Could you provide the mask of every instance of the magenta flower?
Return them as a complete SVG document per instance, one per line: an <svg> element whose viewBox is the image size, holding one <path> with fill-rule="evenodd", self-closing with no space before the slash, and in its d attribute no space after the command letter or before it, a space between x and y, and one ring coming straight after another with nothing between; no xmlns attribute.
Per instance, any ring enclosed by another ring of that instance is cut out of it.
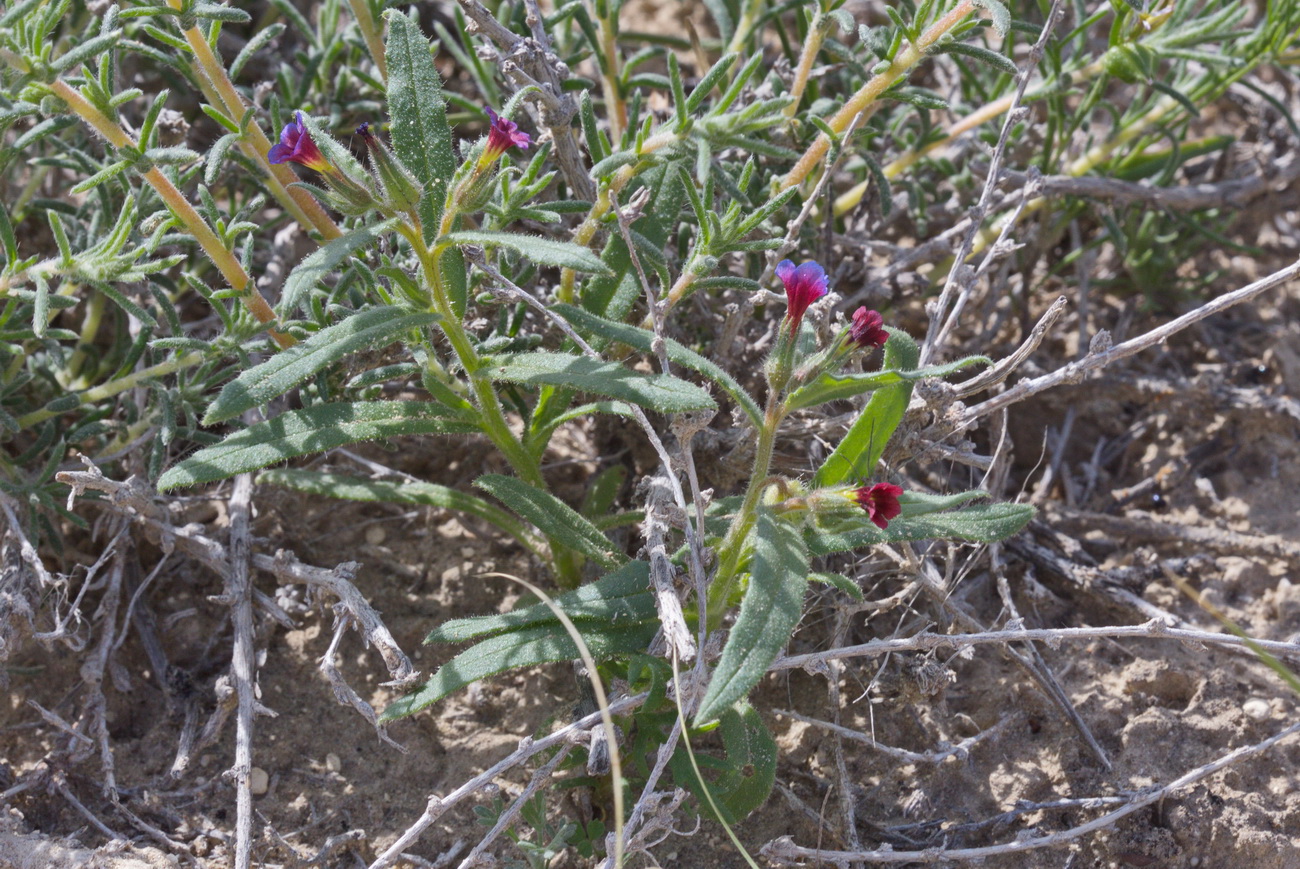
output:
<svg viewBox="0 0 1300 869"><path fill-rule="evenodd" d="M804 315L809 306L827 293L827 277L823 268L814 261L808 261L796 267L788 258L777 265L776 274L784 284L788 305L786 317L789 320L792 334L797 333Z"/></svg>
<svg viewBox="0 0 1300 869"><path fill-rule="evenodd" d="M486 111L491 122L488 139L483 158L484 162L494 162L513 146L525 149L531 145L531 139L529 135L520 131L517 125L508 119L497 115L490 107Z"/></svg>
<svg viewBox="0 0 1300 869"><path fill-rule="evenodd" d="M879 483L868 487L864 486L853 491L851 497L867 513L870 520L882 530L886 529L890 520L895 518L902 512L898 497L902 492L901 487L886 483Z"/></svg>
<svg viewBox="0 0 1300 869"><path fill-rule="evenodd" d="M289 162L298 163L319 172L326 173L332 168L328 161L322 155L303 122L302 111L296 111L294 120L283 127L280 143L272 147L268 153L268 161L274 164Z"/></svg>
<svg viewBox="0 0 1300 869"><path fill-rule="evenodd" d="M874 310L870 310L865 307L860 307L852 314L852 324L850 328L849 342L862 349L883 347L888 339L888 334L883 327L883 319L881 314Z"/></svg>

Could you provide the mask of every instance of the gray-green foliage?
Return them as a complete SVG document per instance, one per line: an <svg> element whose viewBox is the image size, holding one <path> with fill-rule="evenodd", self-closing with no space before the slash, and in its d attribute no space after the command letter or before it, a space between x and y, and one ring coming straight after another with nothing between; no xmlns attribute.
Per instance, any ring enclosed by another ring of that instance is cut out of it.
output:
<svg viewBox="0 0 1300 869"><path fill-rule="evenodd" d="M429 34L394 7L368 35L330 3L322 16L277 1L284 20L257 34L244 10L210 2L110 4L98 18L66 0L22 0L0 13L0 490L23 506L34 540L50 542L72 521L56 472L80 452L120 478L140 470L164 493L261 470L260 481L318 497L437 507L471 515L523 545L567 591L557 597L609 677L650 692L638 732L651 732L668 709L666 663L647 654L659 626L645 561L611 529L639 516L634 462L595 472L585 493L550 471L555 432L597 414L619 421L628 454L642 409L663 434L685 413L716 413L709 425L753 461L737 492L716 492L702 531L714 571L705 600L686 594L687 621L730 633L692 724L719 722L723 752L702 782L679 750L672 776L737 822L771 791L777 749L748 697L804 617L808 579L861 596L850 568L822 557L915 540L997 541L1019 531L1035 513L954 481L945 496L904 491L898 516L881 529L851 497L886 476L908 487L904 443L917 382L958 376L989 358L974 354L922 368L916 340L894 325L880 363L807 318L801 337L784 334L778 283L761 284L775 248L845 257L832 289L852 301L887 298L897 274L864 288L849 278L871 273L875 242L946 271L952 247L922 243L957 222L981 190L986 148L946 148L953 118L1007 97L1050 3L985 0L886 90L850 134L835 113L956 6L955 0L885 5L886 15L858 24L841 0L807 4L705 0L718 34L697 46L671 35L598 39L598 26L618 28L617 2L561 3L544 25L569 77L558 95L524 87L478 55L480 35L443 33L438 47L467 77L444 92ZM1200 112L1234 85L1258 90L1250 75L1293 50L1300 17L1296 3L1268 3L1259 15L1230 0L1069 5L1088 16L1050 39L1013 136L1022 162L1047 174L1091 173L1156 185L1173 184L1190 161L1223 153L1227 138L1191 139ZM578 648L548 607L537 605L432 627L430 642L473 642L422 686L382 712L391 721L503 670L575 658ZM1223 214L1172 215L1070 199L1038 203L1046 233L1082 221L1086 248L1117 251L1131 291L1150 293L1227 219ZM502 473L402 482L284 464L353 443L425 452L430 438L474 436L495 448ZM254 127L274 138L299 110L335 175L299 169L300 187L273 180ZM772 460L787 417L853 413L846 426L824 428L831 452L809 474ZM350 132L367 121L419 195L405 200L349 146ZM193 37L224 50L223 29L246 41L226 70L243 102L229 104L191 47ZM485 160L486 103L531 133L533 144ZM793 68L813 30L823 39L806 92L793 94L776 46ZM334 204L350 188L347 215L306 208L295 196L314 190ZM532 37L522 5L501 3L502 29ZM886 322L920 322L917 304L896 294ZM170 92L123 88L128 65L139 81L168 81ZM366 51L366 36L383 38L387 80ZM1010 252L1024 268L1058 240ZM195 134L165 123L165 108L183 110ZM821 136L829 147L793 179ZM598 352L592 357L555 322L569 326ZM944 63L943 93L923 70ZM996 142L997 118L972 134Z"/></svg>

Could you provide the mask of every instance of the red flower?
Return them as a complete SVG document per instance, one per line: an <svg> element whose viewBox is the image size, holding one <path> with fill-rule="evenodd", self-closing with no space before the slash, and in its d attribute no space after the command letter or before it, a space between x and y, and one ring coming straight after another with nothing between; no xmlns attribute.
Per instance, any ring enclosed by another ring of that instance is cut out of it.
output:
<svg viewBox="0 0 1300 869"><path fill-rule="evenodd" d="M790 323L792 335L797 333L803 317L809 306L827 293L827 277L823 268L814 261L805 262L796 268L792 261L786 259L777 265L776 274L782 281L786 290L788 308L786 316Z"/></svg>
<svg viewBox="0 0 1300 869"><path fill-rule="evenodd" d="M870 348L883 347L888 339L888 334L883 328L883 318L879 312L861 306L853 313L849 339L851 343L862 349Z"/></svg>
<svg viewBox="0 0 1300 869"><path fill-rule="evenodd" d="M497 115L490 107L486 111L491 122L488 139L483 158L486 162L491 162L496 160L512 147L526 148L530 146L531 140L529 135L520 131L517 125L508 119Z"/></svg>
<svg viewBox="0 0 1300 869"><path fill-rule="evenodd" d="M295 119L285 126L282 131L280 143L272 147L267 154L270 163L276 164L294 162L323 173L328 172L332 167L318 149L303 121L301 110L295 113Z"/></svg>
<svg viewBox="0 0 1300 869"><path fill-rule="evenodd" d="M886 483L880 483L859 488L852 493L852 499L867 512L869 519L882 530L887 528L889 520L896 518L901 513L901 507L897 497L903 493L901 487Z"/></svg>

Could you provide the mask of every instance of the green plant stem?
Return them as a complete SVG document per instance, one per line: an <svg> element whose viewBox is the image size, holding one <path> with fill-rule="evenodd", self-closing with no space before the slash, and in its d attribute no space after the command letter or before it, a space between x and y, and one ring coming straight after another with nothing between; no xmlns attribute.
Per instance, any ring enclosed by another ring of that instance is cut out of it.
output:
<svg viewBox="0 0 1300 869"><path fill-rule="evenodd" d="M841 107L826 123L836 135L843 133L856 116L870 106L887 90L922 60L929 49L974 11L975 0L962 0L955 7L939 19L921 35L915 44L910 44L899 51L887 69L872 78ZM821 133L789 172L778 183L777 190L781 191L802 183L822 161L830 147L831 141L827 133Z"/></svg>
<svg viewBox="0 0 1300 869"><path fill-rule="evenodd" d="M280 332L271 326L279 321L274 312L250 279L237 258L228 250L202 217L162 171L155 166L141 173L175 215L196 240L252 315L268 328L268 334L283 349L297 343L293 336ZM79 92L59 78L48 87L74 112L118 149L135 148L136 144L118 123L105 115Z"/></svg>
<svg viewBox="0 0 1300 869"><path fill-rule="evenodd" d="M262 168L270 191L301 225L317 230L327 241L339 237L343 233L314 198L303 189L290 186L299 180L288 164L270 164L267 156L272 144L255 120L250 120L239 140L239 147L252 162ZM247 105L232 83L223 64L217 57L198 27L191 27L183 32L198 67L200 81L208 85L219 107L238 124L247 110ZM173 9L181 9L181 0L168 0Z"/></svg>
<svg viewBox="0 0 1300 869"><path fill-rule="evenodd" d="M77 345L68 362L67 384L71 387L75 387L88 357L88 349L93 345L102 322L107 300L103 293L95 292L88 301Z"/></svg>
<svg viewBox="0 0 1300 869"><path fill-rule="evenodd" d="M785 414L785 407L777 389L769 391L763 424L758 431L753 468L741 506L718 550L719 568L708 595L707 608L707 624L710 630L719 624L739 577L739 570L746 541L755 521L755 513L763 492L767 486L777 430Z"/></svg>
<svg viewBox="0 0 1300 869"><path fill-rule="evenodd" d="M204 359L204 354L198 350L124 376L83 392L80 395L82 405L94 403L112 397L149 381L201 363ZM30 427L58 415L62 412L42 409L24 415L17 420L21 428Z"/></svg>
<svg viewBox="0 0 1300 869"><path fill-rule="evenodd" d="M348 0L350 8L370 54L377 67L382 81L386 86L388 77L384 44L381 30L371 12L367 0Z"/></svg>
<svg viewBox="0 0 1300 869"><path fill-rule="evenodd" d="M483 374L484 366L450 301L442 278L441 259L446 248L436 245L431 249L425 242L418 220L413 217L398 223L397 230L411 245L420 263L430 290L433 311L441 316L438 326L450 343L468 377L483 432L502 453L521 479L541 489L546 489L539 462L511 429L490 378ZM580 572L575 555L560 542L548 537L552 565L560 585L567 588L576 587L580 581ZM455 221L455 209L449 206L444 213L440 227L440 236L449 232Z"/></svg>

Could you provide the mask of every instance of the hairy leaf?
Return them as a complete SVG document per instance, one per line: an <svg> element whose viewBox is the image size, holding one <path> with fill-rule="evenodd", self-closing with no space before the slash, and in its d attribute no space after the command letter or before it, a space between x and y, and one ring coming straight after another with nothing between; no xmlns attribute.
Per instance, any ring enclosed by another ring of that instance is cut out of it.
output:
<svg viewBox="0 0 1300 869"><path fill-rule="evenodd" d="M289 317L295 312L307 297L311 289L342 262L356 252L369 246L392 229L398 219L394 218L369 227L355 229L331 241L302 260L290 273L286 279L279 308L281 316Z"/></svg>
<svg viewBox="0 0 1300 869"><path fill-rule="evenodd" d="M300 455L332 449L346 444L401 435L470 433L478 430L475 425L463 421L445 406L427 402L381 401L353 403L330 403L288 412L230 435L218 444L199 450L166 472L158 481L159 491L165 491L217 480L270 465Z"/></svg>
<svg viewBox="0 0 1300 869"><path fill-rule="evenodd" d="M315 495L348 500L423 505L458 511L479 517L509 534L539 556L543 555L542 546L523 524L507 512L475 495L437 484L414 480L392 481L373 480L345 474L297 469L277 468L262 472L257 479L258 484L276 485Z"/></svg>
<svg viewBox="0 0 1300 869"><path fill-rule="evenodd" d="M474 484L509 506L514 512L534 525L548 536L574 550L607 566L614 566L626 562L626 556L587 519L551 494L517 478L502 475L488 474L477 479Z"/></svg>
<svg viewBox="0 0 1300 869"><path fill-rule="evenodd" d="M614 627L656 618L654 599L649 589L649 563L644 561L632 561L595 582L556 597L554 601L572 621L603 621ZM426 637L425 643L457 642L558 621L553 611L543 602L505 613L456 619L441 624Z"/></svg>
<svg viewBox="0 0 1300 869"><path fill-rule="evenodd" d="M670 338L664 340L667 357L672 361L700 373L712 380L725 391L757 426L761 425L762 413L757 403L731 375L710 360ZM551 308L580 330L609 340L616 341L643 352L653 352L654 332L627 324L614 322L574 305L558 304Z"/></svg>
<svg viewBox="0 0 1300 869"><path fill-rule="evenodd" d="M485 362L487 373L495 380L528 384L557 386L623 400L664 413L713 409L717 406L707 392L695 385L675 377L635 372L617 363L599 361L586 356L541 351L531 353L489 358Z"/></svg>
<svg viewBox="0 0 1300 869"><path fill-rule="evenodd" d="M814 487L827 487L837 485L854 476L866 476L872 473L889 439L900 423L909 403L912 389L912 381L905 381L878 389L874 392L861 415L814 476ZM909 371L916 369L919 362L919 348L911 337L900 330L891 330L885 349L883 365L887 369Z"/></svg>
<svg viewBox="0 0 1300 869"><path fill-rule="evenodd" d="M380 717L380 721L389 721L412 714L480 679L511 669L577 658L579 653L575 642L558 622L528 629L501 634L487 639L462 652L442 667L418 690L395 701L386 708ZM587 622L577 626L592 656L598 660L644 652L657 630L657 622L651 621L620 627Z"/></svg>
<svg viewBox="0 0 1300 869"><path fill-rule="evenodd" d="M718 818L703 791L703 786L691 765L685 749L680 747L669 763L675 781L696 794L701 811L709 817L731 824L738 823L764 803L774 787L778 752L777 746L756 710L746 702L741 701L721 712L719 729L725 752L723 759L697 750L696 759L702 771L715 770L717 774L707 785L710 796L724 817Z"/></svg>
<svg viewBox="0 0 1300 869"><path fill-rule="evenodd" d="M779 520L768 510L760 507L752 536L754 553L750 569L751 577L735 624L732 628L695 719L697 726L719 717L725 709L748 694L789 639L802 614L804 593L809 571L809 556L801 531L797 526Z"/></svg>
<svg viewBox="0 0 1300 869"><path fill-rule="evenodd" d="M879 544L928 539L955 539L985 543L1000 541L1018 532L1034 517L1036 510L1029 504L997 503L971 507L955 512L896 518L883 531L871 523L864 514L826 528L809 529L806 533L809 548L815 556L868 547Z"/></svg>
<svg viewBox="0 0 1300 869"><path fill-rule="evenodd" d="M236 380L227 383L205 414L202 424L212 425L235 417L247 410L262 405L287 392L337 360L381 341L390 341L405 331L427 325L439 319L435 313L414 313L393 307L379 307L357 314L318 332L303 342L280 352L267 361L243 372Z"/></svg>
<svg viewBox="0 0 1300 869"><path fill-rule="evenodd" d="M476 230L454 232L439 238L439 244L456 245L468 244L489 247L505 247L539 264L566 268L578 271L602 274L610 273L609 268L590 250L577 244L537 236L506 232Z"/></svg>

